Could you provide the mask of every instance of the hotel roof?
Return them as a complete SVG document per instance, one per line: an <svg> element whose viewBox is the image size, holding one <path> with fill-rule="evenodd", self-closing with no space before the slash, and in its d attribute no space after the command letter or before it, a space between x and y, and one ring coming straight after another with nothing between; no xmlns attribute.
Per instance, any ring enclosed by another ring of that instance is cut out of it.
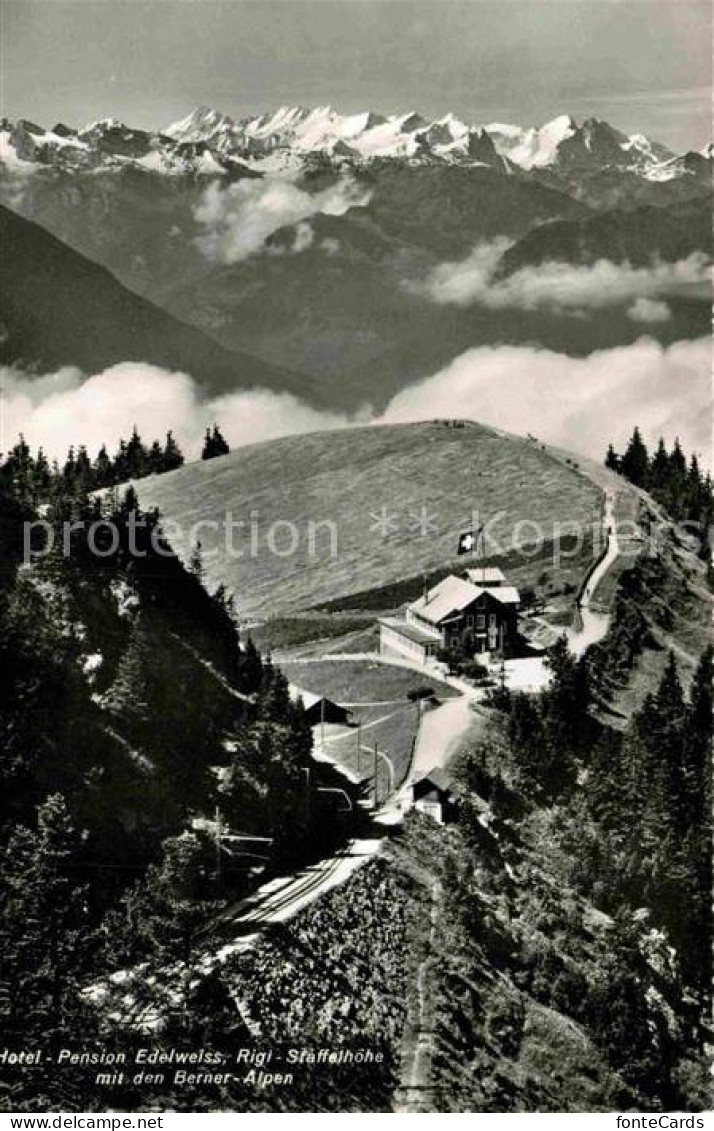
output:
<svg viewBox="0 0 714 1131"><path fill-rule="evenodd" d="M411 608L420 616L432 623L438 624L453 614L459 612L475 601L484 591L469 581L465 580L454 575L449 575L411 604Z"/></svg>
<svg viewBox="0 0 714 1131"><path fill-rule="evenodd" d="M449 575L415 601L409 606L417 615L436 625L442 623L450 617L459 613L470 605L481 595L485 594L503 604L519 604L520 598L518 590L513 586L498 585L491 588L479 586L455 575Z"/></svg>
<svg viewBox="0 0 714 1131"><path fill-rule="evenodd" d="M518 589L513 586L498 586L493 588L487 588L481 591L488 593L493 598L504 604L520 604L520 597Z"/></svg>

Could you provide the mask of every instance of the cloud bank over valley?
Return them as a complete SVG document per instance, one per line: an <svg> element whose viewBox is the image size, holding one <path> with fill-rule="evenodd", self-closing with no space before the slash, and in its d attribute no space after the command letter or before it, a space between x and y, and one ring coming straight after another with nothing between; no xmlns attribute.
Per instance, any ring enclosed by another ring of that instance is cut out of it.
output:
<svg viewBox="0 0 714 1131"><path fill-rule="evenodd" d="M270 179L247 179L224 188L217 182L212 182L206 189L193 214L202 231L196 239L197 245L208 260L227 265L237 263L266 250L266 243L273 234L283 227L297 225L291 251L295 253L305 250L312 243L313 232L308 220L319 213L342 217L350 208L367 206L371 194L349 177L343 177L335 184L317 193L309 193L288 180Z"/></svg>
<svg viewBox="0 0 714 1131"><path fill-rule="evenodd" d="M678 435L686 451L697 451L706 465L711 466L711 381L712 347L709 339L676 342L667 348L644 336L633 344L577 358L534 347L498 346L468 349L439 372L397 394L380 416L366 406L356 414L320 411L292 395L256 389L205 399L191 375L128 361L87 377L74 367L37 377L13 368L0 369L2 404L0 450L7 451L22 431L33 448L42 445L49 456L63 459L69 446L84 444L93 456L104 442L111 449L136 426L146 441L172 430L190 459L199 456L205 426L217 420L231 447L319 430L450 417L469 418L517 433L531 432L546 440L600 460L609 441L622 448L636 423L650 445L662 434L669 443Z"/></svg>
<svg viewBox="0 0 714 1131"><path fill-rule="evenodd" d="M666 347L643 337L631 345L595 352L584 358L574 358L547 350L506 346L485 347L468 350L434 376L397 394L385 414L390 421L404 421L441 416L464 416L519 434L536 433L540 438L601 460L608 441L623 449L636 423L648 443L655 444L661 434L670 444L677 435L687 452L697 451L708 468L712 462L712 397L711 382L712 346L709 339L680 341Z"/></svg>
<svg viewBox="0 0 714 1131"><path fill-rule="evenodd" d="M637 321L663 321L669 316L660 297L711 283L711 270L707 257L701 253L695 253L685 259L672 263L655 262L645 268L603 259L589 266L555 261L522 268L507 277L499 277L498 270L503 255L514 244L504 238L478 244L466 259L441 263L432 269L423 280L405 280L405 289L443 305L469 306L478 305L492 309L514 308L530 311L547 308L567 313L601 309L633 301L629 316Z"/></svg>

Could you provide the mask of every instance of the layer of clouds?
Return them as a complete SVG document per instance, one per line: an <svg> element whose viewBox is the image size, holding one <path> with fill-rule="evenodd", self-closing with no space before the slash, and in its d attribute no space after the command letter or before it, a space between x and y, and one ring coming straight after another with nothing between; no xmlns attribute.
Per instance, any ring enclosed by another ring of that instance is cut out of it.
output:
<svg viewBox="0 0 714 1131"><path fill-rule="evenodd" d="M288 254L298 254L312 245L314 241L314 230L311 224L307 221L300 221L291 233L292 237L292 241L288 243L274 244L270 245L267 249L268 253L272 255L277 256Z"/></svg>
<svg viewBox="0 0 714 1131"><path fill-rule="evenodd" d="M678 435L686 452L698 451L708 467L712 461L712 346L709 339L677 342L666 348L645 337L631 345L596 352L582 359L546 350L523 347L497 346L467 350L438 374L397 394L385 414L388 421L409 421L441 416L469 418L520 434L533 433L551 442L600 460L609 440L622 449L637 423L650 445L662 434L670 443Z"/></svg>
<svg viewBox="0 0 714 1131"><path fill-rule="evenodd" d="M671 316L671 311L667 303L660 300L639 297L627 311L628 317L633 321L645 323L657 323L669 320Z"/></svg>
<svg viewBox="0 0 714 1131"><path fill-rule="evenodd" d="M494 309L513 308L528 310L547 308L571 312L614 305L658 296L709 282L712 277L706 256L698 252L676 263L654 263L650 266L638 268L605 260L587 266L555 261L523 268L506 278L498 279L495 273L501 257L511 244L503 237L477 246L466 259L439 264L421 281L410 280L404 284L406 288L437 303L464 306L476 304Z"/></svg>
<svg viewBox="0 0 714 1131"><path fill-rule="evenodd" d="M43 377L31 377L13 369L0 367L0 451L7 452L22 431L33 450L41 445L49 456L64 459L69 446L84 444L93 457L104 443L114 452L121 438L127 438L135 424L145 442L163 438L170 428L190 458L199 456L206 426L217 420L232 447L298 433L348 425L346 417L314 409L290 394L277 394L261 389L241 391L202 401L197 383L188 374L169 371L143 363L121 363L86 379L77 369L67 368Z"/></svg>
<svg viewBox="0 0 714 1131"><path fill-rule="evenodd" d="M121 437L127 437L135 423L147 443L172 429L190 459L199 456L205 426L217 420L232 447L283 436L368 423L389 423L462 416L520 434L528 433L600 460L609 440L622 449L637 422L650 445L662 434L670 444L677 435L687 452L697 451L706 465L711 466L712 397L711 388L712 345L708 339L677 342L666 348L644 337L632 345L596 352L583 359L531 347L493 346L467 350L437 374L397 394L381 416L367 408L354 415L316 410L293 396L260 389L235 392L205 401L191 376L143 364L122 363L86 379L77 369L63 369L52 375L29 377L14 369L0 370L2 388L0 450L7 451L22 430L33 448L42 444L49 455L63 459L70 444L86 444L92 456L104 442L113 451Z"/></svg>
<svg viewBox="0 0 714 1131"><path fill-rule="evenodd" d="M196 241L204 255L211 261L227 264L236 263L264 250L268 238L282 227L300 225L291 251L299 253L312 243L313 233L306 221L319 213L339 217L352 208L368 205L371 193L348 177L344 177L327 189L311 194L286 180L266 179L243 180L224 188L215 180L206 189L200 202L194 209L194 218L203 229Z"/></svg>

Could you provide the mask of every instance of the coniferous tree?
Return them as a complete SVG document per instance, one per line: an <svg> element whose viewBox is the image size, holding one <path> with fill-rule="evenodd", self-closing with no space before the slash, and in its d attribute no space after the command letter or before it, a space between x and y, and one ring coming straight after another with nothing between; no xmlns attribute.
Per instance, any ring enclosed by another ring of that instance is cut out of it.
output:
<svg viewBox="0 0 714 1131"><path fill-rule="evenodd" d="M712 784L711 774L713 713L712 684L712 667L713 649L710 645L702 655L693 678L690 700L686 713L686 723L684 737L684 749L683 770L687 820L691 824L710 819Z"/></svg>
<svg viewBox="0 0 714 1131"><path fill-rule="evenodd" d="M633 827L624 830L631 852L629 872L644 903L656 906L658 916L678 949L685 945L693 874L688 862L684 741L686 710L675 658L670 654L656 693L647 697L634 722L634 750L640 765L641 797L638 813L631 814Z"/></svg>
<svg viewBox="0 0 714 1131"><path fill-rule="evenodd" d="M656 693L647 696L636 718L636 725L647 754L647 764L645 779L649 779L650 804L653 826L663 832L668 831L674 836L682 831L683 798L683 737L685 714L684 696L674 654L670 653Z"/></svg>
<svg viewBox="0 0 714 1131"><path fill-rule="evenodd" d="M650 487L653 492L661 491L666 487L669 464L669 456L666 449L663 437L660 436L657 449L652 459L650 471Z"/></svg>
<svg viewBox="0 0 714 1131"><path fill-rule="evenodd" d="M646 986L641 975L641 959L635 933L630 923L621 919L615 923L609 945L609 952L590 995L589 1008L596 1037L606 1036L608 1056L613 1066L631 1080L645 1097L652 1098L665 1084L665 1072L657 1042L653 1037L646 997Z"/></svg>
<svg viewBox="0 0 714 1131"><path fill-rule="evenodd" d="M551 789L550 777L552 766L552 752L548 750L541 713L532 697L522 693L511 693L506 701L509 744L514 753L517 772L522 781L530 781L542 788Z"/></svg>
<svg viewBox="0 0 714 1131"><path fill-rule="evenodd" d="M127 443L121 438L119 445L114 461L114 483L124 483L130 476L129 466L127 454Z"/></svg>
<svg viewBox="0 0 714 1131"><path fill-rule="evenodd" d="M136 425L134 425L130 439L126 446L126 455L127 475L131 478L140 478L146 474L148 469L148 454L138 433Z"/></svg>
<svg viewBox="0 0 714 1131"><path fill-rule="evenodd" d="M217 424L214 424L212 435L211 437L214 455L221 456L229 453L230 449L228 444L224 438Z"/></svg>
<svg viewBox="0 0 714 1131"><path fill-rule="evenodd" d="M648 482L649 460L646 446L643 441L638 427L635 428L627 448L621 459L621 471L635 486L646 487Z"/></svg>
<svg viewBox="0 0 714 1131"><path fill-rule="evenodd" d="M204 572L202 548L201 542L197 541L191 553L189 560L189 570L192 575L200 581L203 581Z"/></svg>
<svg viewBox="0 0 714 1131"><path fill-rule="evenodd" d="M206 894L214 885L206 852L194 833L185 832L163 841L161 861L149 867L144 881L127 890L117 906L109 912L100 930L109 967L140 963L141 967L134 972L131 991L144 1007L159 1015L173 1035L191 1027L192 1021L189 1008L192 988L198 977L200 960L204 959L210 945L211 933L207 928L221 906L217 901L207 899ZM168 969L172 971L170 979L165 976Z"/></svg>
<svg viewBox="0 0 714 1131"><path fill-rule="evenodd" d="M22 433L20 435L18 441L9 452L5 467L5 476L11 487L15 497L22 501L30 501L32 494L32 482L34 463L30 449Z"/></svg>
<svg viewBox="0 0 714 1131"><path fill-rule="evenodd" d="M714 517L714 498L710 476L702 474L696 454L691 457L689 467L678 438L674 444L672 452L668 454L662 436L652 460L648 467L647 451L636 427L626 453L619 462L620 471L636 485L646 487L674 520L687 522L699 538L699 557L705 561L711 563L710 532ZM611 467L617 459L610 444L605 463Z"/></svg>
<svg viewBox="0 0 714 1131"><path fill-rule="evenodd" d="M704 1012L709 1014L712 982L712 911L711 896L713 875L712 824L712 665L713 651L710 645L702 655L694 676L686 718L683 770L686 838L684 844L687 859L690 918L689 943L683 957L685 968L701 1001Z"/></svg>
<svg viewBox="0 0 714 1131"><path fill-rule="evenodd" d="M707 517L702 520L711 523L714 514L714 485L712 482L711 476L708 472L702 481L700 497L700 510Z"/></svg>
<svg viewBox="0 0 714 1131"><path fill-rule="evenodd" d="M207 861L196 834L184 833L164 842L162 859L159 865L149 869L147 883L150 905L156 910L152 931L159 948L159 957L163 960L177 959L186 962L190 961L192 947L206 924L205 907L200 906L207 887Z"/></svg>
<svg viewBox="0 0 714 1131"><path fill-rule="evenodd" d="M44 501L47 497L51 483L51 471L49 463L42 447L39 447L31 474L32 490L35 501Z"/></svg>
<svg viewBox="0 0 714 1131"><path fill-rule="evenodd" d="M674 518L678 520L687 517L686 503L687 477L687 463L678 438L676 438L670 455L664 491L661 501L665 507Z"/></svg>
<svg viewBox="0 0 714 1131"><path fill-rule="evenodd" d="M92 465L88 455L86 447L83 444L78 450L74 465L73 486L75 492L79 495L86 495L95 486Z"/></svg>
<svg viewBox="0 0 714 1131"><path fill-rule="evenodd" d="M209 427L206 427L201 457L202 460L206 460L211 459L215 455L211 433Z"/></svg>
<svg viewBox="0 0 714 1131"><path fill-rule="evenodd" d="M228 454L230 448L222 435L217 424L214 424L213 429L206 428L201 459L206 460Z"/></svg>
<svg viewBox="0 0 714 1131"><path fill-rule="evenodd" d="M277 721L284 721L288 717L290 702L288 683L282 671L269 660L264 666L260 701L263 711L267 717Z"/></svg>
<svg viewBox="0 0 714 1131"><path fill-rule="evenodd" d="M221 583L210 598L214 617L216 624L216 642L220 650L222 666L232 683L237 685L240 679L241 653L236 622L234 598Z"/></svg>
<svg viewBox="0 0 714 1131"><path fill-rule="evenodd" d="M543 695L543 710L553 732L554 746L562 742L566 749L577 750L589 735L589 714L591 699L587 665L571 655L565 636L561 636L549 651L547 660L551 675L550 685Z"/></svg>
<svg viewBox="0 0 714 1131"><path fill-rule="evenodd" d="M139 738L150 722L153 714L152 708L153 666L151 644L143 615L139 613L132 624L126 648L117 668L115 677L104 698L104 704L107 710L126 724L131 734Z"/></svg>
<svg viewBox="0 0 714 1131"><path fill-rule="evenodd" d="M252 694L258 691L261 686L263 677L263 661L250 635L244 645L239 664L240 680L239 686L246 694Z"/></svg>
<svg viewBox="0 0 714 1131"><path fill-rule="evenodd" d="M66 460L62 470L62 476L65 486L71 490L74 480L76 468L74 447L70 446Z"/></svg>
<svg viewBox="0 0 714 1131"><path fill-rule="evenodd" d="M164 470L169 471L181 466L184 461L183 455L171 431L169 431L166 437L166 441L164 449Z"/></svg>
<svg viewBox="0 0 714 1131"><path fill-rule="evenodd" d="M675 440L669 460L670 473L676 481L682 481L686 476L687 469L686 458L682 450L679 438L678 436Z"/></svg>
<svg viewBox="0 0 714 1131"><path fill-rule="evenodd" d="M700 540L700 544L705 539L711 524L712 514L712 502L711 483L708 476L703 476L700 469L698 458L695 452L691 457L683 492L683 516L692 526Z"/></svg>
<svg viewBox="0 0 714 1131"><path fill-rule="evenodd" d="M65 1028L69 1015L76 1010L82 945L86 937L87 913L85 894L77 885L73 865L78 849L78 843L64 798L54 794L39 808L36 832L18 825L8 845L4 880L5 893L1 932L3 959L3 977L9 992L9 1017L5 1019L6 1031L51 1041Z"/></svg>
<svg viewBox="0 0 714 1131"><path fill-rule="evenodd" d="M139 513L140 507L137 492L131 484L124 492L118 508L121 514L126 515L133 513Z"/></svg>
<svg viewBox="0 0 714 1131"><path fill-rule="evenodd" d="M160 444L158 440L154 440L149 450L147 460L148 474L160 474L164 469L164 455Z"/></svg>
<svg viewBox="0 0 714 1131"><path fill-rule="evenodd" d="M97 488L105 488L112 485L114 481L114 469L112 461L108 454L106 445L102 445L95 459L93 466L93 472L95 484Z"/></svg>

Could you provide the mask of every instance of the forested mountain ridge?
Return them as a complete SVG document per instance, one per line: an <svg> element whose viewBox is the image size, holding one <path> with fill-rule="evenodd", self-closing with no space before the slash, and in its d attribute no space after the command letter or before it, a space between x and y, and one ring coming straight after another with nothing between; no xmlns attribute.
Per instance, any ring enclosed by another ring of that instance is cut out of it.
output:
<svg viewBox="0 0 714 1131"><path fill-rule="evenodd" d="M280 869L340 842L345 830L318 788L332 782L332 770L311 760L311 734L300 703L291 702L284 677L248 643L239 642L230 601L224 591L206 592L199 548L186 569L161 535L159 515L139 511L133 489L113 488L101 498L88 496L79 477L53 480L50 489L37 490L21 463L28 450L23 444L0 468L1 565L0 576L0 731L3 735L1 848L4 969L0 986L4 1027L8 1041L53 1048L81 1016L82 1032L93 1033L99 1017L90 1015L80 989L101 972L141 959L167 967L186 941L177 917L186 911L189 937L196 939L228 895L242 894L255 883L256 859L226 867L220 883L216 873L216 844L192 828L194 817L209 816L220 806L223 830L263 837L258 870ZM48 1105L63 1107L61 1074L48 1083ZM146 908L146 933L137 930L136 908ZM25 1077L12 1102L38 1082ZM197 899L202 913L192 918L186 910Z"/></svg>
<svg viewBox="0 0 714 1131"><path fill-rule="evenodd" d="M93 778L94 760L105 743L131 775L119 784L122 791L133 783L141 799L125 821L125 835L147 825L154 835L175 829L188 814L217 801L215 767L233 765L233 778L255 779L238 807L243 824L263 827L282 813L304 811L304 785L299 768L309 763L310 739L281 674L248 643L239 643L231 598L221 586L210 594L205 587L200 545L184 567L163 536L157 511L141 512L133 488L112 487L99 496L87 494L88 474L81 459L69 459L61 472L52 474L21 440L0 469L0 498L4 531L2 569L3 648L8 673L3 704L13 757L5 763L6 785L19 813L50 790L79 789L86 804L108 805L109 767ZM248 772L250 735L267 723L274 723L274 763L285 768L268 789L259 766ZM294 831L305 832L301 815ZM111 803L115 821L122 808ZM133 442L121 448L131 456ZM230 793L221 802L231 809Z"/></svg>
<svg viewBox="0 0 714 1131"><path fill-rule="evenodd" d="M453 786L459 797L459 822L444 830L418 814L409 815L404 840L395 846L395 871L421 874L423 902L432 890L435 928L427 977L433 1018L432 1055L420 1082L426 1089L412 1110L479 1111L703 1111L710 1106L707 1058L711 993L711 648L702 655L688 696L683 693L674 658L669 659L658 688L622 735L592 718L591 666L554 651L552 688L538 699L520 694L498 696L497 708L479 738L467 742L453 769Z"/></svg>
<svg viewBox="0 0 714 1131"><path fill-rule="evenodd" d="M677 439L668 453L662 438L651 459L637 426L623 455L618 457L611 444L604 462L616 494L615 513L623 554L606 575L594 596L596 606L609 609L612 618L606 637L592 648L588 660L599 696L615 710L609 722L620 727L641 708L648 694L656 691L671 652L675 655L684 689L689 688L701 656L711 639L714 574L712 570L712 521L714 514L714 498L710 473L703 471L695 453L688 458Z"/></svg>

